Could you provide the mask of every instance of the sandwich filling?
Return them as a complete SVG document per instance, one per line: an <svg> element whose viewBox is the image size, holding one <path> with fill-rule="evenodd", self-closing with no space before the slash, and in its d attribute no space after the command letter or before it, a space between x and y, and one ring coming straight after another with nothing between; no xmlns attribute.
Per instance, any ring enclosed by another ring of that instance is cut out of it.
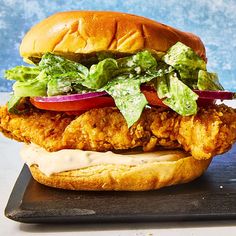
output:
<svg viewBox="0 0 236 236"><path fill-rule="evenodd" d="M91 166L108 164L117 165L123 165L134 166L151 163L158 162L177 161L182 158L185 158L190 156L189 154L183 151L175 150L166 150L150 152L146 152L128 151L124 153L120 154L109 151L105 152L86 151L73 149L64 149L59 151L53 152L49 152L42 148L34 144L30 144L23 147L20 153L22 158L26 164L30 167L32 165L37 165L40 171L47 176L49 176L55 173L85 168Z"/></svg>
<svg viewBox="0 0 236 236"><path fill-rule="evenodd" d="M146 50L138 52L133 55L117 58L115 54L103 52L98 53L96 57L87 58L86 61L75 62L58 55L50 53L44 54L39 62L34 67L18 66L5 72L5 78L16 81L13 86L13 95L8 104L8 108L9 112L18 113L20 112L18 105L23 98L31 98L31 103L38 108L43 109L66 111L82 111L91 109L91 104L96 103L103 107L115 105L120 111L125 119L128 127L131 127L140 117L144 108L148 105L159 105L151 102L158 98L163 105L170 108L182 116L196 115L197 111L197 101L199 97L195 90L213 90L218 91L223 89L216 74L208 72L206 68L206 62L200 57L190 48L179 41L161 56ZM156 95L155 99L148 99L147 95L142 90L143 85L154 88ZM68 96L58 99L55 107L55 99L51 100L49 98L59 96ZM70 95L81 94L85 96L75 97ZM108 103L109 97L116 104ZM93 101L87 99L92 97L98 97ZM80 106L87 102L87 106ZM71 104L66 103L65 101L70 102Z"/></svg>

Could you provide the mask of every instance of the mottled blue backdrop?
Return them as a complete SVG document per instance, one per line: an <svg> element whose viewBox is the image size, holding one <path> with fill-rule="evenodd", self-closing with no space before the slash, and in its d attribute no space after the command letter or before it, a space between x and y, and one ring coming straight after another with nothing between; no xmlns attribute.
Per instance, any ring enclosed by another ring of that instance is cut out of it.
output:
<svg viewBox="0 0 236 236"><path fill-rule="evenodd" d="M236 0L167 0L109 0L68 0L64 1L40 0L0 0L0 91L11 91L11 82L7 81L3 79L3 70L23 63L18 52L19 45L24 34L30 27L44 18L58 11L77 10L109 10L126 12L141 15L173 26L185 31L190 31L200 36L205 44L207 50L208 64L208 70L217 72L223 85L226 89L236 91L236 24Z"/></svg>

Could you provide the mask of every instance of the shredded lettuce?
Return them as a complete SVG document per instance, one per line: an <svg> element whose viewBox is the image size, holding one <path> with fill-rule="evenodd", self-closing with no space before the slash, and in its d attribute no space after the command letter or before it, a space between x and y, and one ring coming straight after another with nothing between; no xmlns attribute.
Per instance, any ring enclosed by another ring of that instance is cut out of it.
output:
<svg viewBox="0 0 236 236"><path fill-rule="evenodd" d="M108 58L101 61L97 64L91 66L89 71L89 75L86 77L84 82L83 83L84 86L91 89L99 89L105 85L106 85L109 80L113 77L113 72L117 70L118 68L118 66L116 60L111 58Z"/></svg>
<svg viewBox="0 0 236 236"><path fill-rule="evenodd" d="M127 123L128 127L131 127L140 117L144 108L148 103L143 93L141 93L140 87L141 83L148 82L154 79L156 77L153 75L148 75L142 76L138 75L131 77L128 75L120 75L122 76L118 76L112 80L103 88L108 94L112 96L114 100L116 105L124 117Z"/></svg>
<svg viewBox="0 0 236 236"><path fill-rule="evenodd" d="M185 116L191 115L197 113L197 105L196 100L198 99L198 95L195 93L186 85L180 80L178 78L176 73L171 73L166 76L162 78L161 77L157 83L157 93L160 98L164 98L163 103L170 107L171 108L179 114Z"/></svg>
<svg viewBox="0 0 236 236"><path fill-rule="evenodd" d="M154 79L160 71L157 71L156 69L157 63L155 59L149 51L143 51L145 52L140 52L133 56L118 59L118 69L112 73L117 75L105 85L106 86L101 90L105 90L108 94L112 96L118 108L123 115L126 120L128 127L132 126L140 117L144 107L148 104L145 96L141 93L140 86L143 83L148 82ZM156 73L153 73L152 69L155 69Z"/></svg>
<svg viewBox="0 0 236 236"><path fill-rule="evenodd" d="M49 79L47 85L47 95L49 96L64 95L74 93L78 93L87 92L91 91L91 90L81 84L81 81L71 76L71 73L66 73L66 74L50 76L48 76Z"/></svg>
<svg viewBox="0 0 236 236"><path fill-rule="evenodd" d="M59 75L67 73L71 73L71 77L75 78L80 79L82 80L83 78L88 76L88 68L84 66L79 63L66 59L60 56L55 55L50 53L45 53L47 54L44 54L38 66L40 70L42 70L47 74L51 75L51 76L55 75Z"/></svg>
<svg viewBox="0 0 236 236"><path fill-rule="evenodd" d="M155 87L156 87L158 97L161 99L170 97L171 96L169 92L169 80L167 76L166 75L161 77L160 77L156 79Z"/></svg>
<svg viewBox="0 0 236 236"><path fill-rule="evenodd" d="M128 58L129 59L127 65L126 63L126 67L130 67L135 68L140 67L141 70L144 71L149 69L157 65L157 63L156 59L152 56L150 52L146 51L142 51L144 52L140 52L133 56Z"/></svg>
<svg viewBox="0 0 236 236"><path fill-rule="evenodd" d="M13 68L5 71L4 76L6 78L10 80L22 81L26 81L32 79L34 79L40 72L39 68L37 67L31 67L21 66L17 66Z"/></svg>
<svg viewBox="0 0 236 236"><path fill-rule="evenodd" d="M124 76L119 76L117 77L106 85L105 90L114 98L116 105L123 115L126 120L128 127L132 126L140 117L144 107L147 105L147 101L144 95L141 93L140 88L140 80L136 80L128 78L128 76L122 75Z"/></svg>
<svg viewBox="0 0 236 236"><path fill-rule="evenodd" d="M176 69L180 76L180 78L184 83L193 88L197 83L198 77L198 71L201 70L206 70L206 65L205 61L201 58L189 47L180 42L177 42L176 44L171 47L163 57L163 61L167 64L171 66L175 69Z"/></svg>
<svg viewBox="0 0 236 236"><path fill-rule="evenodd" d="M51 78L47 84L47 95L50 96L62 95L72 93L72 85L73 79L68 79L64 80L64 77L58 77L60 78L54 77L52 78Z"/></svg>
<svg viewBox="0 0 236 236"><path fill-rule="evenodd" d="M42 70L36 78L25 81L16 81L13 85L13 87L14 95L18 97L28 97L43 96L47 96L47 88L48 78L45 72L43 71Z"/></svg>
<svg viewBox="0 0 236 236"><path fill-rule="evenodd" d="M196 101L198 97L191 89L196 88L202 90L223 90L216 74L207 72L206 68L206 64L193 50L182 43L178 42L170 48L162 58L155 57L148 51L142 51L132 55L116 59L114 55L110 53L102 52L88 59L87 64L82 57L83 64L69 60L60 56L49 53L45 53L38 64L33 67L18 66L5 72L5 78L16 81L13 86L13 90L14 94L8 103L8 108L10 112L16 113L19 102L23 97L46 96L51 96L94 91L106 91L114 100L116 105L123 115L127 122L129 128L139 119L144 108L147 104L147 100L140 90L141 83L151 83L156 87L157 95L162 99L165 104L178 113L182 115L192 115L197 113L197 105Z"/></svg>
<svg viewBox="0 0 236 236"><path fill-rule="evenodd" d="M18 111L17 107L20 102L22 98L14 95L12 95L9 100L7 104L7 107L9 112L12 113L18 114L19 113L19 109Z"/></svg>
<svg viewBox="0 0 236 236"><path fill-rule="evenodd" d="M144 52L140 52L132 56L121 58L117 60L118 66L118 70L114 73L119 74L129 74L131 78L134 74L141 74L144 72L148 73L148 71L157 66L157 62L155 58L153 57L151 53L147 51L142 51Z"/></svg>
<svg viewBox="0 0 236 236"><path fill-rule="evenodd" d="M203 70L199 70L198 75L198 81L197 85L198 89L203 90L224 90L223 86L220 83L218 77L216 73L211 73Z"/></svg>

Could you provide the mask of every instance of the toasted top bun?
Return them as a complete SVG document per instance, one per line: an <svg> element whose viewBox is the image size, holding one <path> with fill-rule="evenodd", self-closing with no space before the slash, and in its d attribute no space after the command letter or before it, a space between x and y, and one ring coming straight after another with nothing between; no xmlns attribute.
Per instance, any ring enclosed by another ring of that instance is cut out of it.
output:
<svg viewBox="0 0 236 236"><path fill-rule="evenodd" d="M20 53L23 58L40 58L44 53L49 52L64 56L72 57L81 54L87 54L102 51L110 51L116 53L133 53L145 49L161 52L165 52L174 44L179 41L190 47L200 56L206 60L205 49L203 43L196 35L178 30L171 27L146 18L125 13L101 11L71 11L58 13L53 15L34 26L30 30L23 39L20 48Z"/></svg>

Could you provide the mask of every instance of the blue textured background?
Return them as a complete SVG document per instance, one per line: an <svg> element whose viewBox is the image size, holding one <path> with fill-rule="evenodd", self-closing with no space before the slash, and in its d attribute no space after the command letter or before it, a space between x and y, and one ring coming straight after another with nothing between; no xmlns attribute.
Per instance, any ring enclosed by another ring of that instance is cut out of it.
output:
<svg viewBox="0 0 236 236"><path fill-rule="evenodd" d="M11 91L11 82L3 79L3 70L23 63L18 52L19 45L24 34L30 27L44 18L56 12L61 11L81 9L84 10L109 10L127 12L145 16L180 29L184 31L190 31L200 36L206 46L208 61L208 70L217 72L223 85L226 89L236 91L236 10L236 0L188 0L184 1L176 0L128 0L124 1L118 0L78 0L74 1L70 0L63 1L39 0L0 0L0 91Z"/></svg>

